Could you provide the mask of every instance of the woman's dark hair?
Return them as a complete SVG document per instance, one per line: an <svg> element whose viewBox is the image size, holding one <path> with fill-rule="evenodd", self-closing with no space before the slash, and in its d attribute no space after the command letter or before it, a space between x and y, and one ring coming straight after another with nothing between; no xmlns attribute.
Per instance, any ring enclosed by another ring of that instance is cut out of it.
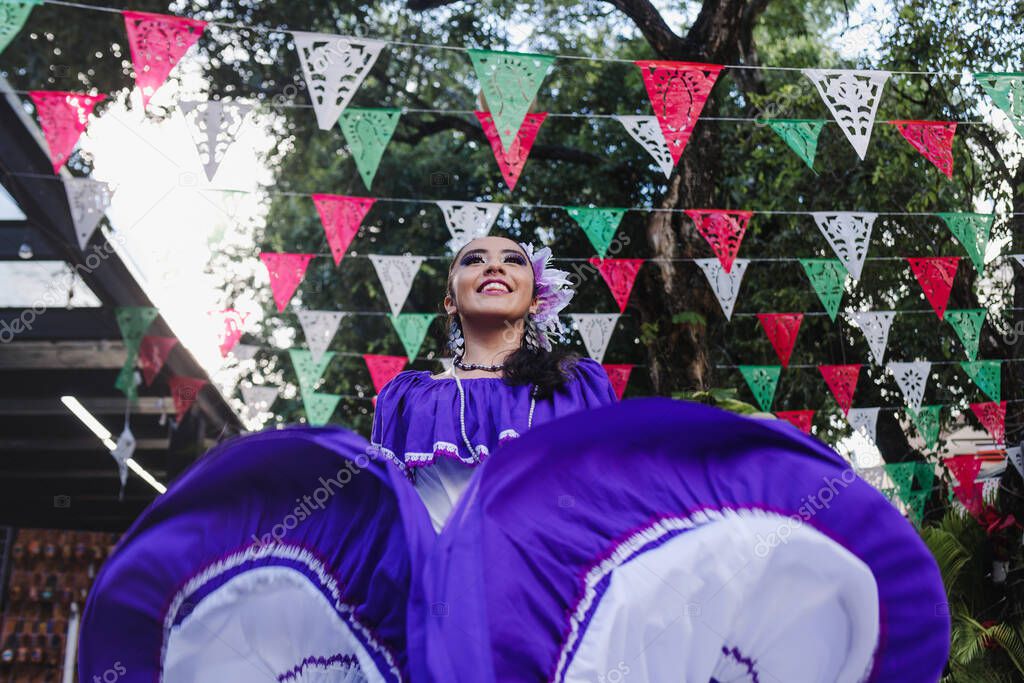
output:
<svg viewBox="0 0 1024 683"><path fill-rule="evenodd" d="M515 385L534 384L536 398L541 399L548 398L566 383L580 355L555 347L550 352L540 348L533 350L526 346L524 333L522 346L507 357L503 365L503 378L506 384ZM454 268L465 245L455 255L449 267L446 290L449 296L455 299L452 284ZM447 330L459 315L453 314L447 317ZM523 252L529 265L529 255Z"/></svg>

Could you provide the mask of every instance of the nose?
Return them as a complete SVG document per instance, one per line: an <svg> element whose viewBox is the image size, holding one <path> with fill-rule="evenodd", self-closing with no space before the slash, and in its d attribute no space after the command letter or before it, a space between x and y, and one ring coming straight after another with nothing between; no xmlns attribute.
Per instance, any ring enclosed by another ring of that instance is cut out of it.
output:
<svg viewBox="0 0 1024 683"><path fill-rule="evenodd" d="M503 266L501 262L499 256L499 260L495 261L490 261L487 265L484 272L486 273L497 272L504 272Z"/></svg>

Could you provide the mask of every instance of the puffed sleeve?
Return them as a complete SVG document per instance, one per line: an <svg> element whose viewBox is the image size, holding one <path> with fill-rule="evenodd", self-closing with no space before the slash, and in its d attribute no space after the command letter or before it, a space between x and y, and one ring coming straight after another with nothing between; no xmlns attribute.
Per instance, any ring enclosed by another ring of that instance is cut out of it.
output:
<svg viewBox="0 0 1024 683"><path fill-rule="evenodd" d="M618 402L618 398L607 374L602 365L592 358L583 357L577 360L574 371L575 375L574 381L569 384L574 385L571 390L577 399L588 408L597 407Z"/></svg>
<svg viewBox="0 0 1024 683"><path fill-rule="evenodd" d="M402 399L412 374L407 371L398 374L383 386L378 394L375 406L369 446L366 454L393 462L404 470L404 462L394 454L401 449L401 444L396 444L395 439L404 435L400 422Z"/></svg>

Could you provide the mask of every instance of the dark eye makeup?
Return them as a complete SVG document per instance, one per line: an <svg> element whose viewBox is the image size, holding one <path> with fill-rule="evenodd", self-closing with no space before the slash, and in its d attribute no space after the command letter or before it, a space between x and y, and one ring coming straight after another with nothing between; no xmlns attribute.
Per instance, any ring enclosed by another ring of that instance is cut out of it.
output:
<svg viewBox="0 0 1024 683"><path fill-rule="evenodd" d="M477 261L482 261L483 259L482 255L478 253L472 253L464 256L459 265L468 265ZM521 265L525 265L526 260L525 257L519 254L510 254L505 254L506 261L511 258L511 262Z"/></svg>

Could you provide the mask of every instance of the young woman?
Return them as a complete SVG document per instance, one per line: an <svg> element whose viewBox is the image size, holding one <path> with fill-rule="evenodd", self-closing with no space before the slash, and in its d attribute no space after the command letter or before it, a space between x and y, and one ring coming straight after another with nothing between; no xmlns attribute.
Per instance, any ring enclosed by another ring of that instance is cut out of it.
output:
<svg viewBox="0 0 1024 683"><path fill-rule="evenodd" d="M453 363L447 374L406 370L380 390L370 442L341 428L291 428L252 435L221 445L192 466L128 531L98 577L83 618L79 669L85 681L123 666L131 680L218 683L225 681L381 681L446 682L567 681L859 683L866 681L933 682L941 675L948 651L949 619L937 566L909 523L830 448L781 421L750 419L702 405L651 397L618 402L600 364L557 351L558 314L573 296L564 272L548 268L549 251L496 236L466 243L451 264L446 299Z"/></svg>

